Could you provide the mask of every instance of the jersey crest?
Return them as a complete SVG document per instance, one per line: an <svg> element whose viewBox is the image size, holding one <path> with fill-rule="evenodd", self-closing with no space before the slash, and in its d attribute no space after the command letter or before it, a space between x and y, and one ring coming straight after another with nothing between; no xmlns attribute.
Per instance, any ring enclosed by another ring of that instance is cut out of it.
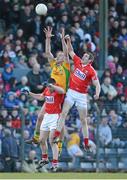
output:
<svg viewBox="0 0 127 180"><path fill-rule="evenodd" d="M52 96L45 96L45 99L46 103L53 104L54 102L54 97Z"/></svg>
<svg viewBox="0 0 127 180"><path fill-rule="evenodd" d="M83 80L86 78L86 74L85 74L77 68L76 69L74 72L74 75L80 79Z"/></svg>

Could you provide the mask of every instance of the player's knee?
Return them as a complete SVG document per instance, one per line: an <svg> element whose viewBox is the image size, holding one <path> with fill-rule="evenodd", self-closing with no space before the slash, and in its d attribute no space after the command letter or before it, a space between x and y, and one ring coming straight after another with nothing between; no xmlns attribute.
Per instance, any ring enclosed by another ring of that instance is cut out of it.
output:
<svg viewBox="0 0 127 180"><path fill-rule="evenodd" d="M45 138L42 137L39 141L41 144L45 144L45 140L46 142Z"/></svg>

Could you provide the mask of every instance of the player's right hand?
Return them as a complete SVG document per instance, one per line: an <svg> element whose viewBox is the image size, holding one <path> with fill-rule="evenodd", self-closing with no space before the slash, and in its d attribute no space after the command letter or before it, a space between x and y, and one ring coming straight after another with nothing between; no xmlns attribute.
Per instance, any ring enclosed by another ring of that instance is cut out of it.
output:
<svg viewBox="0 0 127 180"><path fill-rule="evenodd" d="M65 40L69 40L70 42L71 39L69 35L67 35L69 34L65 35L64 39L65 37Z"/></svg>
<svg viewBox="0 0 127 180"><path fill-rule="evenodd" d="M44 28L44 31L46 38L50 38L55 35L52 34L52 27L48 26L47 28Z"/></svg>

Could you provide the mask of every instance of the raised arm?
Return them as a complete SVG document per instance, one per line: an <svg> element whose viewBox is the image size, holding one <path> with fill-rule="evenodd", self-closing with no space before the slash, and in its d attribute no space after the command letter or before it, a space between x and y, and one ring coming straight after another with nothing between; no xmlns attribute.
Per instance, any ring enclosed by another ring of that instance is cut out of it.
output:
<svg viewBox="0 0 127 180"><path fill-rule="evenodd" d="M46 30L46 27L44 30L46 38L45 45L45 49L46 55L48 59L49 63L54 57L53 54L51 52L51 37L53 36L52 33L52 28L48 26Z"/></svg>
<svg viewBox="0 0 127 180"><path fill-rule="evenodd" d="M67 46L65 40L64 36L65 38L65 30L66 29L62 28L61 38L62 42L62 49L63 51L65 56L65 60L69 63L69 58Z"/></svg>
<svg viewBox="0 0 127 180"><path fill-rule="evenodd" d="M95 87L95 93L94 98L95 100L99 99L100 92L101 90L100 83L98 79L94 80L93 79L93 84Z"/></svg>
<svg viewBox="0 0 127 180"><path fill-rule="evenodd" d="M67 35L66 34L65 39L67 42L67 46L68 52L72 59L73 59L73 58L75 54L71 43L71 39L69 35Z"/></svg>

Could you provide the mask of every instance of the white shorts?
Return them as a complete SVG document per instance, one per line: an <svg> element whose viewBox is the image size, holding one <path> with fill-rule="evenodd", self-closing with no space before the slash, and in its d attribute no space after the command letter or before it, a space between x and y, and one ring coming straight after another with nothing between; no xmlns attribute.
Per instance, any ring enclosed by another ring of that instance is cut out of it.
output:
<svg viewBox="0 0 127 180"><path fill-rule="evenodd" d="M43 120L40 127L40 130L46 131L50 131L56 129L57 127L57 123L60 116L60 114L51 114L45 113L44 116Z"/></svg>
<svg viewBox="0 0 127 180"><path fill-rule="evenodd" d="M67 91L65 101L69 102L72 106L74 104L79 107L87 108L87 94L84 94L71 89L67 89L69 90Z"/></svg>
<svg viewBox="0 0 127 180"><path fill-rule="evenodd" d="M79 151L82 155L82 150L80 148L77 144L75 144L71 146L66 150L68 150L68 154L72 157L75 156Z"/></svg>

